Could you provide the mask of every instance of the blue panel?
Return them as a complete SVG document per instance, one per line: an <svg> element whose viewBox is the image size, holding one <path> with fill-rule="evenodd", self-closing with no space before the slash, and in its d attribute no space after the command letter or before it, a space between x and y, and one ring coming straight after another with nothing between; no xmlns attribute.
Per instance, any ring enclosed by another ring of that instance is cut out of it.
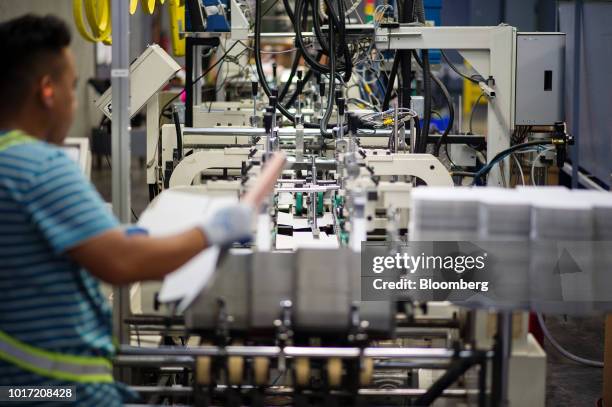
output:
<svg viewBox="0 0 612 407"><path fill-rule="evenodd" d="M425 8L426 20L429 21L433 21L435 26L441 26L441 18L442 0L425 0L424 4ZM441 55L439 51L430 52L430 62L436 64L440 63Z"/></svg>
<svg viewBox="0 0 612 407"><path fill-rule="evenodd" d="M221 15L217 15L208 17L207 22L207 32L230 32L230 27L225 16ZM219 4L219 2L223 3L229 12L229 0L203 0L203 4L206 6L214 6Z"/></svg>
<svg viewBox="0 0 612 407"><path fill-rule="evenodd" d="M442 25L449 26L466 26L470 24L470 0L444 0L442 5L441 16Z"/></svg>
<svg viewBox="0 0 612 407"><path fill-rule="evenodd" d="M576 137L579 148L579 166L597 177L602 182L610 186L610 175L612 171L612 95L612 81L610 81L610 66L612 66L612 30L609 25L612 20L612 2L585 2L584 6L582 28L582 48L580 86L580 95L573 96L574 80L574 43L575 39L574 20L575 3L571 2L562 2L559 8L561 31L567 33L566 70L566 115L570 130L574 127L572 121L574 109L579 107L579 130Z"/></svg>
<svg viewBox="0 0 612 407"><path fill-rule="evenodd" d="M499 24L500 13L501 9L500 0L470 0L471 11L470 26L494 26Z"/></svg>

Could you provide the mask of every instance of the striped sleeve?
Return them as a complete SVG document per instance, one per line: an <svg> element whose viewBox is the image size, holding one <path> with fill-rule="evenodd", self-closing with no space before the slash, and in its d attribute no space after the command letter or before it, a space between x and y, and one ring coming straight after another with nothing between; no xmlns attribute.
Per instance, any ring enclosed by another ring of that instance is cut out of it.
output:
<svg viewBox="0 0 612 407"><path fill-rule="evenodd" d="M58 149L43 163L41 170L32 176L21 196L23 207L55 253L60 254L92 238L118 226L116 218L112 215L102 199L92 185L81 173L77 165L62 151Z"/></svg>

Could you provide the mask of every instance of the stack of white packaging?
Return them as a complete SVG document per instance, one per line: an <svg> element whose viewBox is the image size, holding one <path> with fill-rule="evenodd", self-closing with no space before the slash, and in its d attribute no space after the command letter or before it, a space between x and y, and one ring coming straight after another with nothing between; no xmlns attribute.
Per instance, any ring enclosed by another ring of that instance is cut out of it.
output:
<svg viewBox="0 0 612 407"><path fill-rule="evenodd" d="M498 188L484 188L477 190L480 196L479 213L479 245L485 249L491 244L493 250L487 252L495 252L496 259L489 259L489 262L494 262L498 271L490 276L492 290L488 295L496 304L497 308L527 308L529 304L529 272L529 244L531 213L531 203L526 197L511 190ZM504 246L504 250L499 249L503 242L513 242Z"/></svg>
<svg viewBox="0 0 612 407"><path fill-rule="evenodd" d="M532 307L542 311L571 312L589 312L592 300L603 302L602 308L607 308L612 283L612 250L606 250L607 241L612 241L612 193L572 190L560 187L520 187L516 189L478 188L416 188L413 193L409 238L413 241L478 241L481 247L493 246L501 241L512 242L503 253L501 261L496 261L496 270L504 267L514 271L513 275L496 271L492 285L491 296L502 302L510 298L519 300L521 293L528 292ZM524 242L524 251L520 242Z"/></svg>
<svg viewBox="0 0 612 407"><path fill-rule="evenodd" d="M612 252L608 243L612 241L612 201L610 193L602 191L578 191L574 193L580 198L592 204L593 210L593 242L592 246L593 250L593 266L594 276L593 283L595 307L604 310L609 310L609 306L612 305L610 287L612 287Z"/></svg>
<svg viewBox="0 0 612 407"><path fill-rule="evenodd" d="M588 312L588 307L593 296L592 275L592 257L591 242L593 238L593 215L592 204L579 198L569 190L548 190L544 188L533 189L522 189L523 193L528 191L532 200L530 281L532 292L532 301L536 302L533 306L544 312ZM559 308L562 302L565 307Z"/></svg>
<svg viewBox="0 0 612 407"><path fill-rule="evenodd" d="M474 189L460 188L428 187L428 188L415 188L412 193L412 206L410 222L410 239L414 241L473 241L478 239L478 196Z"/></svg>

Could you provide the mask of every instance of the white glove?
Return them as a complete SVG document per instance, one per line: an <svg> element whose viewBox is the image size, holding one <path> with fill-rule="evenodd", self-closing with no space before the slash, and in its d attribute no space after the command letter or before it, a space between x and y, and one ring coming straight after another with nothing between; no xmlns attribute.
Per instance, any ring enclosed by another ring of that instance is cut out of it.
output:
<svg viewBox="0 0 612 407"><path fill-rule="evenodd" d="M237 203L219 210L215 213L209 219L202 223L200 227L207 239L209 246L216 245L222 246L227 246L235 242L247 242L251 240L252 236L252 219L254 215L254 210L251 206L244 203Z"/></svg>

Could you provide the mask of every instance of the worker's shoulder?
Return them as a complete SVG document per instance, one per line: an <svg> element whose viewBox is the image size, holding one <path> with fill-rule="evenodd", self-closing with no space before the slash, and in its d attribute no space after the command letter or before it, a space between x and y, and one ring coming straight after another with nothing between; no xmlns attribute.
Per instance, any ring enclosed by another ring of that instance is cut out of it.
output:
<svg viewBox="0 0 612 407"><path fill-rule="evenodd" d="M59 147L40 141L36 140L13 145L0 151L0 188L13 190L25 193L48 183L53 179L65 179L68 174L76 183L80 173L77 165Z"/></svg>
<svg viewBox="0 0 612 407"><path fill-rule="evenodd" d="M72 165L74 164L61 148L45 142L36 140L16 144L4 149L0 149L0 153L1 161L5 163L11 168L18 168L27 172L40 173L49 170L52 166L65 165Z"/></svg>

